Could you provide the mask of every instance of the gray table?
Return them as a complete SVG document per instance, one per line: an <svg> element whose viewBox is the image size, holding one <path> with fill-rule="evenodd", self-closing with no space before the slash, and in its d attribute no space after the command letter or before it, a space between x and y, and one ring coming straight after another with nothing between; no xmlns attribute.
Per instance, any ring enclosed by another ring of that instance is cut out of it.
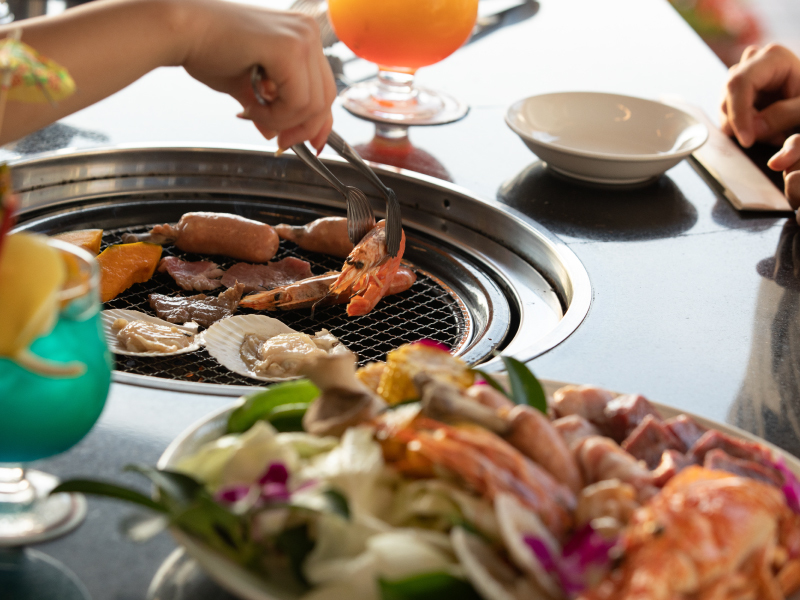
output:
<svg viewBox="0 0 800 600"><path fill-rule="evenodd" d="M653 98L676 94L714 115L727 70L664 0L541 0L538 8L510 15L506 26L483 35L440 64L419 71L419 82L448 91L473 106L469 115L457 124L411 130L411 140L420 151L422 167L486 198L497 198L533 217L562 238L580 258L590 274L594 296L588 318L569 339L531 363L537 375L553 379L596 383L620 391L640 392L655 400L748 429L799 455L800 375L793 349L798 343L798 282L792 262L792 245L799 231L792 215L736 213L686 161L671 169L652 186L635 191L604 191L578 186L552 177L502 121L506 107L518 98L551 91L598 90ZM112 97L15 146L16 155L61 148L128 143L174 142L245 144L273 148L249 124L236 119L237 103L202 86L177 69L160 69ZM203 415L230 402L230 398L169 393L114 384L98 426L74 449L37 465L62 477L89 476L139 483L119 471L127 462L154 463L171 438ZM175 547L165 534L139 547L119 534L119 523L131 510L115 503L90 499L88 520L74 534L36 547L72 570L94 600L142 599L155 573ZM336 128L354 145L371 140L375 128L335 106ZM225 597L209 584L204 588L210 597Z"/></svg>

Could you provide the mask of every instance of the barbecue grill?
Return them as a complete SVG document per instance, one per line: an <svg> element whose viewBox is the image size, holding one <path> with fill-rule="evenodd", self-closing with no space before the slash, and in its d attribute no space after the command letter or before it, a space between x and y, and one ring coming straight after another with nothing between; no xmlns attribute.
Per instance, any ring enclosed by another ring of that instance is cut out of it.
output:
<svg viewBox="0 0 800 600"><path fill-rule="evenodd" d="M368 316L347 318L343 304L329 307L265 313L306 334L326 328L358 355L360 364L385 358L385 353L403 343L429 337L445 344L466 361L491 371L503 367L496 354L499 350L526 362L558 344L577 328L589 309L591 290L587 273L573 253L544 228L511 209L476 198L463 189L430 177L396 169L378 168L379 176L396 191L402 206L407 243L404 259L418 274L417 282L407 292L385 298ZM103 228L105 245L119 243L125 232L142 233L157 223L175 223L185 211L223 211L270 223L303 224L321 216L344 215L344 200L292 155L279 156L261 149L173 147L118 147L75 153L53 153L13 164L13 182L21 201L19 228L51 234L77 229ZM260 382L230 372L203 351L164 358L116 356L115 381L175 390L236 395ZM105 308L126 308L150 312L147 295L183 293L167 274L157 274L150 282L137 284L107 304ZM341 159L325 159L326 165L347 185L357 185L366 191L376 213L381 214L384 199ZM314 275L341 268L342 260L305 251L283 240L276 260L290 255L309 261ZM166 246L163 253L190 260L208 259ZM237 261L220 257L211 258L225 268Z"/></svg>

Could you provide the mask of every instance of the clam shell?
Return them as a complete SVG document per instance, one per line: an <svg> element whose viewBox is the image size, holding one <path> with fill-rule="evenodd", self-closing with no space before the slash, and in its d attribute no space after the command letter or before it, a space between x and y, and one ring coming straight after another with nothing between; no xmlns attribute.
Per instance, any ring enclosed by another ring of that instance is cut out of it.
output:
<svg viewBox="0 0 800 600"><path fill-rule="evenodd" d="M141 356L169 356L197 351L202 345L202 341L197 335L198 325L193 322L182 325L177 325L148 314L137 311L121 309L109 309L101 312L101 316L107 343L111 351L118 355ZM187 347L170 352L135 352L127 350L119 344L116 334L112 328L112 324L120 317L129 321L143 321L165 326L171 326L195 335L193 342Z"/></svg>
<svg viewBox="0 0 800 600"><path fill-rule="evenodd" d="M240 351L245 335L252 334L269 337L285 333L300 333L276 319L261 315L237 315L223 319L213 324L201 334L202 342L211 356L228 369L242 375L262 381L274 382L294 380L300 376L282 377L265 377L257 374L250 370L240 356ZM347 350L341 343L329 353L336 353Z"/></svg>

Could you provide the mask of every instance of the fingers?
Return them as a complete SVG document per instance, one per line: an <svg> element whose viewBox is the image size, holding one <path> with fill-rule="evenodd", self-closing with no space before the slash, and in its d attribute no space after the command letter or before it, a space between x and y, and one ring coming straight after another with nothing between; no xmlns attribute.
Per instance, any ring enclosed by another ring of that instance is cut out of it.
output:
<svg viewBox="0 0 800 600"><path fill-rule="evenodd" d="M744 147L749 147L758 139L764 139L774 136L779 130L772 129L774 125L784 125L793 119L793 124L800 123L800 113L790 114L791 105L780 106L765 116L758 113L757 101L761 93L780 91L786 100L800 94L800 61L788 49L775 45L770 45L762 49L750 47L744 51L742 62L731 67L722 113L723 129L733 133Z"/></svg>
<svg viewBox="0 0 800 600"><path fill-rule="evenodd" d="M800 135L793 135L785 141L783 148L768 161L768 165L771 169L784 172L784 189L786 197L793 209L800 207Z"/></svg>

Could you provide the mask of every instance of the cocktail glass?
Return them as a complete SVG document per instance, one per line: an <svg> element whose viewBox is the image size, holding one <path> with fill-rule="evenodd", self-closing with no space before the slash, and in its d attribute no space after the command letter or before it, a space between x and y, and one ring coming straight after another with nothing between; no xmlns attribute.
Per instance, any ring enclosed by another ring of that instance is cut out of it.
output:
<svg viewBox="0 0 800 600"><path fill-rule="evenodd" d="M85 500L77 494L48 494L57 483L55 476L23 467L26 463L61 453L78 443L91 429L101 414L109 390L111 358L103 336L99 310L99 268L93 257L84 250L64 242L50 239L49 244L60 252L67 266L68 276L59 293L59 314L53 330L33 341L30 350L37 357L63 365L73 364L78 375L52 377L36 373L7 358L0 357L0 547L18 546L51 538L63 534L79 524L85 515Z"/></svg>
<svg viewBox="0 0 800 600"><path fill-rule="evenodd" d="M455 121L466 115L468 107L451 96L414 85L414 75L419 68L439 62L451 54L467 41L476 21L478 0L328 0L329 17L339 39L358 56L380 66L377 78L348 87L341 94L344 107L355 115L374 121L410 125L433 125Z"/></svg>

